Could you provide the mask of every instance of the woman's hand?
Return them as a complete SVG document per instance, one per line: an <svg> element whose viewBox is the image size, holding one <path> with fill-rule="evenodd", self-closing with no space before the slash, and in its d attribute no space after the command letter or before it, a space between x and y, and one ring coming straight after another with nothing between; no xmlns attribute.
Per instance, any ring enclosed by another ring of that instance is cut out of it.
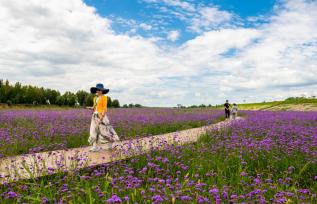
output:
<svg viewBox="0 0 317 204"><path fill-rule="evenodd" d="M98 121L98 125L100 125L102 123L102 119L99 119Z"/></svg>
<svg viewBox="0 0 317 204"><path fill-rule="evenodd" d="M102 122L105 116L105 114L100 114L99 117L100 121Z"/></svg>

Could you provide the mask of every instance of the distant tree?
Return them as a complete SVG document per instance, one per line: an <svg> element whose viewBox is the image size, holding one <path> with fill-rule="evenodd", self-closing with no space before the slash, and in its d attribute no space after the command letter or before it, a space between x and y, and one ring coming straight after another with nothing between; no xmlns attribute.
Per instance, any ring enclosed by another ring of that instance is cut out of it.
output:
<svg viewBox="0 0 317 204"><path fill-rule="evenodd" d="M139 108L143 107L142 106L141 104L135 104L134 107Z"/></svg>
<svg viewBox="0 0 317 204"><path fill-rule="evenodd" d="M126 108L128 108L128 106L129 105L125 104L121 107Z"/></svg>
<svg viewBox="0 0 317 204"><path fill-rule="evenodd" d="M62 96L58 96L56 100L56 104L61 106L65 104L65 98Z"/></svg>
<svg viewBox="0 0 317 204"><path fill-rule="evenodd" d="M61 105L74 106L77 101L78 101L80 105L85 106L93 106L93 99L94 95L82 90L75 93L69 92L65 92L62 96L59 91L51 89L46 89L42 87L39 87L27 85L22 85L18 82L11 86L8 80L0 79L0 103L17 104L46 104L49 100L50 104ZM110 95L108 98L108 104L110 108L112 105L112 101ZM116 106L120 105L118 98L114 105Z"/></svg>
<svg viewBox="0 0 317 204"><path fill-rule="evenodd" d="M110 96L107 96L107 103L108 107L112 107L112 100Z"/></svg>
<svg viewBox="0 0 317 204"><path fill-rule="evenodd" d="M121 107L120 106L119 100L116 99L112 101L112 107L117 108Z"/></svg>
<svg viewBox="0 0 317 204"><path fill-rule="evenodd" d="M5 87L4 83L2 79L0 79L0 103L4 103L5 101Z"/></svg>
<svg viewBox="0 0 317 204"><path fill-rule="evenodd" d="M51 104L56 104L57 97L61 95L59 91L54 90L50 89L46 89L45 92L45 98L49 100Z"/></svg>
<svg viewBox="0 0 317 204"><path fill-rule="evenodd" d="M88 94L90 95L86 96L85 101L85 106L93 106L93 101L94 95L92 94Z"/></svg>
<svg viewBox="0 0 317 204"><path fill-rule="evenodd" d="M64 104L62 105L74 106L77 100L77 98L75 94L71 92L68 91L64 93L62 97L64 98Z"/></svg>
<svg viewBox="0 0 317 204"><path fill-rule="evenodd" d="M21 85L18 81L11 89L12 103L14 104L18 104L22 102L22 90L21 92L22 88Z"/></svg>
<svg viewBox="0 0 317 204"><path fill-rule="evenodd" d="M135 106L133 104L129 104L128 106L129 108L133 108Z"/></svg>
<svg viewBox="0 0 317 204"><path fill-rule="evenodd" d="M30 86L26 86L25 89L25 103L29 104L33 104L34 100L35 102L37 98L37 95L35 87Z"/></svg>
<svg viewBox="0 0 317 204"><path fill-rule="evenodd" d="M37 97L38 104L45 104L46 99L45 98L45 91L43 87L39 88L35 87L35 90Z"/></svg>
<svg viewBox="0 0 317 204"><path fill-rule="evenodd" d="M89 93L85 91L81 90L79 91L77 91L76 94L78 101L81 106L85 106L86 104L86 98L89 97Z"/></svg>
<svg viewBox="0 0 317 204"><path fill-rule="evenodd" d="M9 85L9 81L7 79L4 84L4 90L3 101L5 102L9 101L12 105L12 101L10 100L10 96L12 87Z"/></svg>
<svg viewBox="0 0 317 204"><path fill-rule="evenodd" d="M12 105L12 101L11 100L7 100L7 102L5 102L9 105L7 106L10 106Z"/></svg>

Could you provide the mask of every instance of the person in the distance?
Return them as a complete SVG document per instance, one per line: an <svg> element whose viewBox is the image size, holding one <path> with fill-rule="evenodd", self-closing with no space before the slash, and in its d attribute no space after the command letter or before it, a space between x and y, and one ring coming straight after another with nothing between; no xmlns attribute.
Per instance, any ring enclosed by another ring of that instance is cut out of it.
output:
<svg viewBox="0 0 317 204"><path fill-rule="evenodd" d="M237 104L233 103L232 110L231 108L232 119L236 120L235 119L237 118L238 110Z"/></svg>
<svg viewBox="0 0 317 204"><path fill-rule="evenodd" d="M230 119L230 106L232 105L230 105L228 100L227 99L225 105L224 103L225 113L225 117L226 119Z"/></svg>

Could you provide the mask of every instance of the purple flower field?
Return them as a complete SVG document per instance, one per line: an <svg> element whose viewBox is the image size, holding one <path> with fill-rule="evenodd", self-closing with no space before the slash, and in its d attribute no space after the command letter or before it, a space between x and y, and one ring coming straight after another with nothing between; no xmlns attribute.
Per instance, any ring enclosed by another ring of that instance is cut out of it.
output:
<svg viewBox="0 0 317 204"><path fill-rule="evenodd" d="M235 150L241 150L247 148L249 153L253 153L257 151L278 151L290 156L299 152L315 162L317 162L317 112L283 112L249 111L248 114L248 120L233 124L230 136L225 136L218 139L218 148L223 148Z"/></svg>
<svg viewBox="0 0 317 204"><path fill-rule="evenodd" d="M1 203L120 203L273 203L317 203L317 112L279 112L249 111L245 120L234 123L225 129L212 131L205 135L196 143L183 146L166 146L164 150L158 150L125 160L101 165L70 173L61 173L28 181L22 181L11 184L6 184L0 187Z"/></svg>
<svg viewBox="0 0 317 204"><path fill-rule="evenodd" d="M0 110L0 157L6 155L14 155L18 154L77 147L82 146L88 146L87 139L89 135L89 130L91 115L91 111L83 109L59 109L55 110L49 109L42 110L36 109L27 109L23 110ZM206 125L213 122L222 116L222 112L217 110L203 110L199 109L193 110L182 110L163 108L149 109L144 108L140 109L110 109L109 116L112 124L122 139L134 138L176 131Z"/></svg>

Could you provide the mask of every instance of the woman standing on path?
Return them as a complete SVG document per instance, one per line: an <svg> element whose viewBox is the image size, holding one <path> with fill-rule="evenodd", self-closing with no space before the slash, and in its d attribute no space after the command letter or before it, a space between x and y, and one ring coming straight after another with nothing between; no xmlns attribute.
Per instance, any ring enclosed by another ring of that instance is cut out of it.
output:
<svg viewBox="0 0 317 204"><path fill-rule="evenodd" d="M234 103L233 102L233 106L231 110L232 115L232 119L234 119L234 121L237 117L238 112L238 108L236 104Z"/></svg>
<svg viewBox="0 0 317 204"><path fill-rule="evenodd" d="M113 128L110 124L109 120L106 114L107 112L107 97L106 95L109 91L109 89L105 89L103 85L104 84L97 84L96 87L93 87L90 89L91 93L96 94L96 95L93 100L93 111L94 111L92 116L90 130L90 136L88 140L89 144L93 147L89 150L95 152L100 150L100 148L96 145L99 143L103 144L107 144L106 150L112 148L112 142L120 140L117 134Z"/></svg>

